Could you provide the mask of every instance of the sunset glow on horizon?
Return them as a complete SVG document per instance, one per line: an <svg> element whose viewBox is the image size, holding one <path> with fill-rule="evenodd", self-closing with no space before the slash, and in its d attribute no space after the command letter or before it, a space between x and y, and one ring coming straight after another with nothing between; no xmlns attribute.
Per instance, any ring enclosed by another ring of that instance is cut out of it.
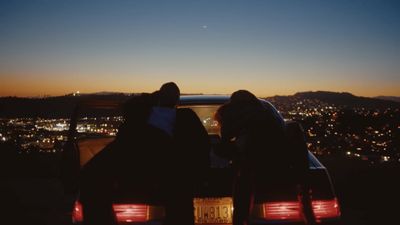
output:
<svg viewBox="0 0 400 225"><path fill-rule="evenodd" d="M0 2L0 96L13 96L34 97L47 95L56 96L74 92L89 93L104 91L134 93L155 91L165 82L174 81L180 86L182 93L229 94L238 89L247 89L262 97L277 95L289 95L303 91L324 91L349 92L359 96L400 96L400 28L400 3L396 1L313 1L309 0L301 1L151 1L133 0L111 1L57 1L32 0Z"/></svg>
<svg viewBox="0 0 400 225"><path fill-rule="evenodd" d="M16 79L12 77L4 82L0 79L0 96L36 97L49 96L60 96L72 93L78 91L82 93L111 92L136 93L151 92L158 90L162 83L173 81L179 85L182 93L201 94L229 94L239 89L246 89L254 93L260 97L266 97L278 95L291 95L298 92L309 91L349 92L358 96L374 97L379 95L392 96L400 96L398 84L390 83L377 92L373 84L367 88L363 85L359 85L355 81L348 84L318 81L308 82L299 82L292 84L279 81L273 82L266 80L242 80L238 82L231 81L225 82L216 77L203 80L200 76L198 82L193 82L187 79L177 80L167 78L156 80L149 79L135 80L134 76L122 80L104 79L101 81L91 81L83 77L79 78L67 76L69 79L52 79L46 78L46 80L40 79L36 79L29 80L28 78Z"/></svg>

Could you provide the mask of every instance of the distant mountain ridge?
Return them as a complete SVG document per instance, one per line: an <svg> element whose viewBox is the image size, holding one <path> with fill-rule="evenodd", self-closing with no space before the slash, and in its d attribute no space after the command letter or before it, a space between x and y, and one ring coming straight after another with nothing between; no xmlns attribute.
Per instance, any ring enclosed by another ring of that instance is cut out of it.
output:
<svg viewBox="0 0 400 225"><path fill-rule="evenodd" d="M317 91L309 91L307 92L299 92L293 95L295 97L307 99L317 99L324 102L340 106L349 107L353 107L376 108L400 107L400 103L393 101L385 99L379 99L375 98L365 97L356 96L350 93L346 92L339 92Z"/></svg>
<svg viewBox="0 0 400 225"><path fill-rule="evenodd" d="M78 95L131 95L132 93L116 92L104 91L100 91L102 92L88 93L82 93Z"/></svg>
<svg viewBox="0 0 400 225"><path fill-rule="evenodd" d="M4 97L0 97L0 118L31 117L42 117L69 118L77 104L82 101L99 100L106 100L124 102L135 93L103 92L99 92L97 93L70 94L63 96L52 97L34 98ZM400 108L400 102L383 99L354 96L353 94L345 92L340 93L338 92L316 91L314 92L310 91L308 92L299 92L293 95L285 96L277 96L271 97L278 101L288 99L290 98L294 100L309 99L316 99L331 104L344 107L384 108L392 107L395 108Z"/></svg>
<svg viewBox="0 0 400 225"><path fill-rule="evenodd" d="M379 96L375 97L375 98L383 100L387 100L391 101L400 102L400 97L396 96Z"/></svg>

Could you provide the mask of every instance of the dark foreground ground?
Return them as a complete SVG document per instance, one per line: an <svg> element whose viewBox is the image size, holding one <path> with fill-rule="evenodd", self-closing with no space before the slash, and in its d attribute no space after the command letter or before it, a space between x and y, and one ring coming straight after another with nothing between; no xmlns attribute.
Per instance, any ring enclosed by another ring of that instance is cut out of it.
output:
<svg viewBox="0 0 400 225"><path fill-rule="evenodd" d="M321 160L328 169L332 178L336 191L341 203L343 224L348 225L354 224L367 225L378 225L382 224L391 225L400 224L400 163L387 163L372 165L368 162L364 161L344 160L334 159L330 158Z"/></svg>
<svg viewBox="0 0 400 225"><path fill-rule="evenodd" d="M400 163L388 163L376 165L372 165L365 161L356 161L350 160L329 158L329 159L322 158L321 160L329 170L335 186L341 205L342 211L343 225L391 225L400 224L400 176ZM53 163L47 164L40 160L40 164L23 164L26 166L19 165L18 169L11 165L4 168L4 162L1 170L0 193L1 197L0 224L53 225L66 225L70 224L70 218L68 206L72 198L63 194L63 188L54 171L56 167ZM6 174L15 174L12 176L3 176ZM41 168L39 172L36 168ZM16 169L18 172L14 173Z"/></svg>

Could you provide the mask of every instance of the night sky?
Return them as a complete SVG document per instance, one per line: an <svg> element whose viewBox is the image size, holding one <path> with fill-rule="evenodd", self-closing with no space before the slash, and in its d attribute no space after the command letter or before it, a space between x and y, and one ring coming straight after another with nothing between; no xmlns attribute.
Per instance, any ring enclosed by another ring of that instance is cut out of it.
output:
<svg viewBox="0 0 400 225"><path fill-rule="evenodd" d="M259 96L286 95L309 90L345 91L364 96L391 95L400 96L400 1L344 0L327 1L277 0L238 1L230 0L163 1L141 0L59 0L9 0L0 0L0 96L14 95L21 96L62 95L76 91L85 92L111 91L128 92L149 92L159 88L164 81L175 81L184 93L228 94L238 89L247 89Z"/></svg>

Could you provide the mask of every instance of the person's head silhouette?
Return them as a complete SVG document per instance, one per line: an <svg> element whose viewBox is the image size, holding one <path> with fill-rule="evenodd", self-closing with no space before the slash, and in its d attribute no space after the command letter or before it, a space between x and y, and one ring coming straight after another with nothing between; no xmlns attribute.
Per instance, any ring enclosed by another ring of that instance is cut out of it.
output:
<svg viewBox="0 0 400 225"><path fill-rule="evenodd" d="M260 103L257 97L252 93L246 90L240 90L233 92L230 98L230 102L233 104L260 104Z"/></svg>
<svg viewBox="0 0 400 225"><path fill-rule="evenodd" d="M159 106L164 107L168 107L172 108L176 106L178 102L180 94L180 91L178 86L173 82L170 82L163 84L158 92L158 102Z"/></svg>

